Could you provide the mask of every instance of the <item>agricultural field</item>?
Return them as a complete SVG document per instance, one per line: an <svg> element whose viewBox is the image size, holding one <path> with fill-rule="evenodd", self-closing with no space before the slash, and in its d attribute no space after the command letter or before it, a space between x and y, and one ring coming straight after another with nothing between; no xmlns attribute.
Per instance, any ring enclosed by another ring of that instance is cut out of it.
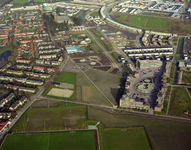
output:
<svg viewBox="0 0 191 150"><path fill-rule="evenodd" d="M86 106L73 104L64 103L60 103L57 107L51 107L51 104L44 105L46 107L42 108L35 108L33 106L41 106L43 104L40 104L37 100L37 104L34 103L32 107L33 108L28 109L27 111L12 129L12 132L21 132L40 131L60 130L77 129L85 129L86 127L86 119L87 121L86 114Z"/></svg>
<svg viewBox="0 0 191 150"><path fill-rule="evenodd" d="M118 113L114 113L110 110L104 109L98 109L90 107L88 107L88 120L94 120L99 121L107 128L124 128L131 127L144 126L147 134L148 139L150 142L151 149L160 150L181 150L179 149L189 150L191 146L190 140L191 136L191 124L189 123L184 123L176 122L173 120L171 121L167 120L159 119L154 116L145 116L139 115L132 113L124 112ZM120 137L118 137L118 139L123 139Z"/></svg>
<svg viewBox="0 0 191 150"><path fill-rule="evenodd" d="M55 81L55 82L64 83L73 84L74 86L74 90L69 90L59 87L53 86L55 85L50 85L43 94L45 96L54 98L58 98L71 100L75 100L76 98L76 75L75 73L63 72ZM56 95L54 94L55 92L59 94ZM61 91L63 91L62 93L58 93Z"/></svg>
<svg viewBox="0 0 191 150"><path fill-rule="evenodd" d="M165 29L167 28L167 24L168 20L167 18L163 18L149 17L148 19L145 27L150 28Z"/></svg>
<svg viewBox="0 0 191 150"><path fill-rule="evenodd" d="M188 117L190 116L185 116L184 113L186 111L191 111L191 101L189 96L186 90L187 89L181 88L173 88L171 95L171 98L169 111L169 115L176 116L184 117Z"/></svg>
<svg viewBox="0 0 191 150"><path fill-rule="evenodd" d="M117 87L120 83L120 77L110 74L106 72L95 70L94 70L91 69L86 72L87 75L106 96L111 100L113 104L116 104L116 98L118 93L118 89ZM81 92L77 94L77 96L79 99L79 101L85 102L93 104L103 105L107 106L111 106L111 105L106 99L95 87L82 73L78 73L77 76L77 86L80 91ZM81 80L78 80L79 79Z"/></svg>
<svg viewBox="0 0 191 150"><path fill-rule="evenodd" d="M131 16L129 21L131 25L137 26L144 27L147 20L147 17L137 16Z"/></svg>
<svg viewBox="0 0 191 150"><path fill-rule="evenodd" d="M101 131L99 134L100 134L101 144L102 149L116 150L120 148L120 150L140 150L150 150L151 148L148 141L144 128L122 128L106 129L102 129L105 127L99 127L101 126L100 124L98 128L100 132Z"/></svg>
<svg viewBox="0 0 191 150"><path fill-rule="evenodd" d="M79 150L95 150L95 146L94 131L81 131L71 132L67 131L69 132L61 132L43 133L23 134L18 134L8 135L1 149L2 150L10 150L14 148L16 150L58 150L63 149L74 150L78 149Z"/></svg>

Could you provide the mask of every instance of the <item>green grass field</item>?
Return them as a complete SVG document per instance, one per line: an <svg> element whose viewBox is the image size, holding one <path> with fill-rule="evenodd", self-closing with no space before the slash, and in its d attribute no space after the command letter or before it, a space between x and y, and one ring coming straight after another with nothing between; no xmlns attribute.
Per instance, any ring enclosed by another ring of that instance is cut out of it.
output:
<svg viewBox="0 0 191 150"><path fill-rule="evenodd" d="M170 105L169 111L169 115L176 116L182 116L184 111L191 111L191 101L187 92L184 88L174 88L172 91Z"/></svg>
<svg viewBox="0 0 191 150"><path fill-rule="evenodd" d="M55 96L47 95L52 88L56 88L63 89L58 87L57 87L53 85L50 85L43 94L45 96L49 97L62 99L75 100L76 98L76 75L75 73L63 72L55 81L55 82L59 82L64 83L74 84L74 92L70 98L60 97Z"/></svg>
<svg viewBox="0 0 191 150"><path fill-rule="evenodd" d="M147 17L137 16L131 16L129 22L130 20L130 24L136 26L144 27L145 24L147 20Z"/></svg>
<svg viewBox="0 0 191 150"><path fill-rule="evenodd" d="M75 132L66 132L48 133L44 133L24 134L18 134L8 135L1 149L2 150L9 150L13 149L18 150L58 150L62 149L71 150L95 150L94 131L77 131Z"/></svg>
<svg viewBox="0 0 191 150"><path fill-rule="evenodd" d="M90 107L88 107L88 119L91 120L101 121L107 129L108 128L123 128L137 126L144 126L148 136L152 149L157 150L178 150L182 149L189 150L191 146L190 137L191 139L191 124L189 123L185 123L177 122L172 119L171 121L169 120L165 120L157 118L153 116L149 116L137 115L133 113L124 112L118 113L111 113L113 112L106 109L103 110ZM117 138L121 139L121 136Z"/></svg>
<svg viewBox="0 0 191 150"><path fill-rule="evenodd" d="M93 17L97 16L101 17L100 13L98 12L94 12L89 15Z"/></svg>
<svg viewBox="0 0 191 150"><path fill-rule="evenodd" d="M147 150L151 149L146 135L144 129L145 128L125 128L121 129L104 129L101 134L102 136L102 149L115 150L119 149L120 147L120 150Z"/></svg>
<svg viewBox="0 0 191 150"><path fill-rule="evenodd" d="M64 130L69 128L74 129L84 129L86 128L85 123L87 118L86 117L86 106L65 103L61 103L58 107L44 108L31 108L27 110L27 111L16 124L12 129L12 132L20 132L29 131L27 132L34 131L42 131L47 130L45 131L54 130Z"/></svg>
<svg viewBox="0 0 191 150"><path fill-rule="evenodd" d="M76 84L76 74L75 73L63 72L55 81L55 82L59 82L72 84Z"/></svg>
<svg viewBox="0 0 191 150"><path fill-rule="evenodd" d="M167 24L168 20L167 18L163 18L149 17L147 22L146 27L151 28L166 29L167 28Z"/></svg>
<svg viewBox="0 0 191 150"><path fill-rule="evenodd" d="M191 72L187 71L183 71L182 81L187 84L191 84Z"/></svg>

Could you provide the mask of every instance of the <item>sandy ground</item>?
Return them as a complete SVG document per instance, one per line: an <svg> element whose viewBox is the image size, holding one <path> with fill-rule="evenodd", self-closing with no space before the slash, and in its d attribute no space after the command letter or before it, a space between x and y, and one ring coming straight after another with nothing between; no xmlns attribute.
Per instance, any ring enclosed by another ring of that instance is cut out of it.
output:
<svg viewBox="0 0 191 150"><path fill-rule="evenodd" d="M48 95L61 97L70 98L74 91L73 90L69 90L56 88L52 88L49 92Z"/></svg>

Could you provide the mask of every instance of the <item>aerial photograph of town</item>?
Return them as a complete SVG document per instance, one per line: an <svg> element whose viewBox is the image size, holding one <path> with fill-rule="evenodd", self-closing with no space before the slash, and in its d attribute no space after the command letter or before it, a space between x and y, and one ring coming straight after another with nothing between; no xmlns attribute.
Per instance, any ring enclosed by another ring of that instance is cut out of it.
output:
<svg viewBox="0 0 191 150"><path fill-rule="evenodd" d="M0 150L191 150L191 0L186 0L0 0Z"/></svg>

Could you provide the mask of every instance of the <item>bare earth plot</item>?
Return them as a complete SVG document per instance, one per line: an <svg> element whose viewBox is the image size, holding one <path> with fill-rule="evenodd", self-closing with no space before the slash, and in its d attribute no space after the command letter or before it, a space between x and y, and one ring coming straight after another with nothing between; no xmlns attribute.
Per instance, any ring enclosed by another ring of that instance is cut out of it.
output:
<svg viewBox="0 0 191 150"><path fill-rule="evenodd" d="M71 96L74 92L74 91L66 89L52 88L48 93L47 95L55 96L59 97L63 97L70 98Z"/></svg>
<svg viewBox="0 0 191 150"><path fill-rule="evenodd" d="M118 91L117 85L118 87L120 80L121 77L110 74L106 72L95 70L91 70L91 69L85 73L87 74L87 75L99 88L113 104L116 104L116 98ZM96 88L82 73L78 73L77 76L77 95L78 99L76 100L86 102L88 103L102 105L111 106L111 105L106 99ZM80 90L81 92L81 93L79 92Z"/></svg>

